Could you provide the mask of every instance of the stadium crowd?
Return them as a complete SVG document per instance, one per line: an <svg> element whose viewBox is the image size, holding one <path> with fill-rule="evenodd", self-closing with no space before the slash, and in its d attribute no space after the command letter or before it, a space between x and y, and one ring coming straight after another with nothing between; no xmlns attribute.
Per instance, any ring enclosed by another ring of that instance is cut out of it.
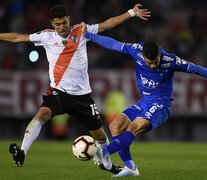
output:
<svg viewBox="0 0 207 180"><path fill-rule="evenodd" d="M153 0L149 1L137 0L130 1L126 0L109 0L103 1L99 0L95 1L91 0L78 0L74 1L70 0L55 1L43 0L35 0L31 1L21 0L1 0L0 5L0 33L7 32L30 33L36 32L43 29L52 28L49 19L49 10L53 5L61 3L65 5L69 8L72 17L71 22L72 25L84 21L89 24L100 22L112 16L115 16L126 11L131 8L137 3L141 3L152 12L152 16L148 22L135 19L131 19L114 29L103 33L103 35L112 37L120 41L139 42L152 39L157 41L160 45L165 47L166 51L177 54L178 56L202 66L207 67L207 17L207 1L199 0L195 1L191 0ZM0 70L14 70L47 69L48 67L44 49L36 47L31 43L12 44L0 41ZM89 66L89 70L96 68L122 68L129 69L134 68L133 63L129 56L118 53L112 52L90 42L88 48ZM35 49L40 54L38 62L33 63L28 60L29 52Z"/></svg>

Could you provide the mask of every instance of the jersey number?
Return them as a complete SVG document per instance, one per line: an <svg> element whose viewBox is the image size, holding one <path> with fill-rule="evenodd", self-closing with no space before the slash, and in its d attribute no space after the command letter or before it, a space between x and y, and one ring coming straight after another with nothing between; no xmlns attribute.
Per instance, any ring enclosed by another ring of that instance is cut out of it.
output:
<svg viewBox="0 0 207 180"><path fill-rule="evenodd" d="M99 115L99 112L98 112L96 104L91 104L90 106L92 111L92 115Z"/></svg>

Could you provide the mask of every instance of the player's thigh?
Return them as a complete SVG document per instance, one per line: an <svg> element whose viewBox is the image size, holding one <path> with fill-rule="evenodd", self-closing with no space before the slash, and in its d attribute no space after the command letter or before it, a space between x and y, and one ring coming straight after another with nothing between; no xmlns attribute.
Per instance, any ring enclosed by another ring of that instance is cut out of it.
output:
<svg viewBox="0 0 207 180"><path fill-rule="evenodd" d="M96 105L94 101L88 93L87 95L77 96L73 96L73 103L74 107L73 108L73 112L70 112L75 118L77 120L82 124L90 131L94 131L99 130L102 126L102 120L100 116ZM100 131L101 133L101 130Z"/></svg>
<svg viewBox="0 0 207 180"><path fill-rule="evenodd" d="M149 120L139 117L137 117L129 126L127 129L127 131L129 131L135 136L148 130L151 128L151 122Z"/></svg>
<svg viewBox="0 0 207 180"><path fill-rule="evenodd" d="M45 96L43 96L43 104L42 102L41 106L40 110L42 110L36 114L43 112L45 111L43 110L47 110L50 109L51 111L51 117L54 117L52 116L63 114L67 112L64 110L66 106L68 107L66 108L69 108L66 103L65 104L65 100L67 100L67 94L63 92L56 90L53 89L51 93L52 94L49 94Z"/></svg>
<svg viewBox="0 0 207 180"><path fill-rule="evenodd" d="M111 136L116 136L125 132L128 127L131 123L131 122L127 116L124 114L122 113L120 114L111 122L109 126L111 134L113 135Z"/></svg>

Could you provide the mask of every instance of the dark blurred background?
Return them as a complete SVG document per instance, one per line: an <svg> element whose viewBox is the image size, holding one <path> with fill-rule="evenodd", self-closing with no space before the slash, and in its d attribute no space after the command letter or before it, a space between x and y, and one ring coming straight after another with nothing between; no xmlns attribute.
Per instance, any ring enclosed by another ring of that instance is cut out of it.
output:
<svg viewBox="0 0 207 180"><path fill-rule="evenodd" d="M152 0L148 1L140 0L107 0L103 1L99 0L65 0L61 1L37 0L30 1L26 0L0 0L0 33L10 32L27 33L33 33L45 29L52 28L49 19L49 9L56 4L63 4L68 7L71 16L72 24L77 24L83 21L89 24L99 23L113 16L119 15L134 7L135 3L140 3L152 12L152 16L147 22L136 18L132 18L117 27L101 34L112 37L119 41L128 42L139 42L149 40L156 40L168 53L174 53L178 56L202 66L207 67L207 1L201 0ZM22 139L26 126L37 111L42 101L40 96L46 93L49 85L48 74L48 65L44 49L41 47L36 47L31 43L23 43L13 44L0 41L0 139ZM93 95L105 124L105 129L109 134L107 125L115 115L126 107L135 104L139 97L139 92L136 86L135 73L135 66L134 62L130 56L107 50L88 41L89 73ZM193 141L200 142L207 141L207 80L198 76L181 73L176 73L175 76L174 104L171 116L165 124L151 132L137 137L137 140L144 141ZM86 129L76 122L75 118L64 115L65 116L56 117L49 121L42 130L39 139L73 139L79 135L86 134ZM39 56L38 60L34 62L29 61L29 56L32 50L38 51Z"/></svg>

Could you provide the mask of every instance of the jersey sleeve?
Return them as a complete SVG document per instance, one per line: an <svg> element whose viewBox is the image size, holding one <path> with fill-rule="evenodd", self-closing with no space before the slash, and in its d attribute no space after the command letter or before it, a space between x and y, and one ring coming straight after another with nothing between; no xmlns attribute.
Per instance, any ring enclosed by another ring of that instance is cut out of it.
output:
<svg viewBox="0 0 207 180"><path fill-rule="evenodd" d="M201 66L196 65L192 63L189 63L189 65L187 71L189 73L196 74L203 77L207 78L207 68L205 68Z"/></svg>
<svg viewBox="0 0 207 180"><path fill-rule="evenodd" d="M172 61L172 67L174 71L176 71L187 72L189 64L189 62L180 58L177 56L173 54L170 54L171 58L175 59Z"/></svg>
<svg viewBox="0 0 207 180"><path fill-rule="evenodd" d="M91 33L96 34L98 33L98 24L88 25L87 23L87 31Z"/></svg>
<svg viewBox="0 0 207 180"><path fill-rule="evenodd" d="M30 34L30 41L34 43L36 47L37 46L43 46L44 45L43 38L43 32L35 32L37 33Z"/></svg>
<svg viewBox="0 0 207 180"><path fill-rule="evenodd" d="M144 43L125 43L122 48L122 51L123 53L131 55L133 58L135 54L136 53L141 52L143 48L142 44Z"/></svg>
<svg viewBox="0 0 207 180"><path fill-rule="evenodd" d="M123 48L122 48L124 44L123 42L119 42L114 39L104 36L100 36L100 35L87 32L86 31L85 37L89 40L90 40L95 43L100 45L101 46L111 50L122 52Z"/></svg>
<svg viewBox="0 0 207 180"><path fill-rule="evenodd" d="M175 71L180 71L189 73L194 74L207 78L207 68L205 68L201 66L196 65L193 63L187 61L176 56L174 57L176 57L176 61L174 63L174 67Z"/></svg>

